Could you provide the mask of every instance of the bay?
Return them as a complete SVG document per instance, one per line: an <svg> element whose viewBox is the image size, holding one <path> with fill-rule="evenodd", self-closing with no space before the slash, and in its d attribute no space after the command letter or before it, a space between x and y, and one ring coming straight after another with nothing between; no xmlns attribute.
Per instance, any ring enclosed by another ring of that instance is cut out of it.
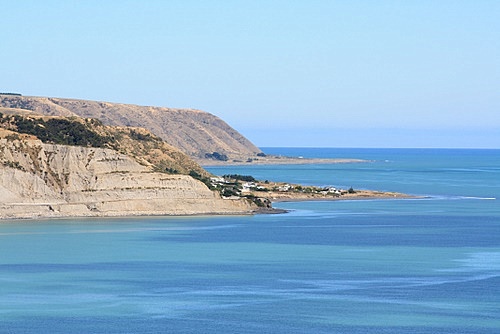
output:
<svg viewBox="0 0 500 334"><path fill-rule="evenodd" d="M369 163L308 165L210 167L210 171L219 175L236 173L276 181L396 191L427 196L423 199L276 203L277 207L288 209L289 213L277 215L192 217L142 217L107 219L84 219L13 221L0 224L0 333L158 333L498 333L500 329L500 185L500 150L450 150L263 148L266 153L309 157L354 158L367 159Z"/></svg>

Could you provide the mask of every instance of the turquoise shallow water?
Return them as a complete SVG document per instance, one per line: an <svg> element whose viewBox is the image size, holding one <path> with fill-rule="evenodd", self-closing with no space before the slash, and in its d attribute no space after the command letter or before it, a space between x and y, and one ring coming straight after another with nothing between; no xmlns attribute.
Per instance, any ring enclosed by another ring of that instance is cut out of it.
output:
<svg viewBox="0 0 500 334"><path fill-rule="evenodd" d="M281 203L277 205L290 210L288 214L226 217L165 217L8 222L0 225L0 333L155 333L159 332L192 333L500 333L500 325L500 151L440 150L269 149L265 152L306 156L363 158L374 161L366 164L330 165L221 167L209 169L216 174L239 173L276 181L283 180L318 185L352 186L429 195L427 199Z"/></svg>

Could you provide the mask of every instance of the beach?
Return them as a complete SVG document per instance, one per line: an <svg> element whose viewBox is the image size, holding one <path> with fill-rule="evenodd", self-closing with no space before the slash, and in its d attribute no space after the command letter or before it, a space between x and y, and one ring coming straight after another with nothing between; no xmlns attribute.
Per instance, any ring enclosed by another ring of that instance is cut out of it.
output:
<svg viewBox="0 0 500 334"><path fill-rule="evenodd" d="M224 161L209 159L195 159L199 164L205 167L220 166L240 166L263 165L293 165L316 164L339 164L362 163L366 163L370 162L370 160L346 158L310 158L300 157L278 156L267 156L263 157L243 157L240 159Z"/></svg>
<svg viewBox="0 0 500 334"><path fill-rule="evenodd" d="M296 193L289 193L273 192L266 195L273 203L286 202L311 201L331 201L354 200L386 199L413 199L422 198L424 197L394 192L385 192L369 190L356 190L356 193L348 193L338 196L318 194ZM252 194L257 195L257 192Z"/></svg>

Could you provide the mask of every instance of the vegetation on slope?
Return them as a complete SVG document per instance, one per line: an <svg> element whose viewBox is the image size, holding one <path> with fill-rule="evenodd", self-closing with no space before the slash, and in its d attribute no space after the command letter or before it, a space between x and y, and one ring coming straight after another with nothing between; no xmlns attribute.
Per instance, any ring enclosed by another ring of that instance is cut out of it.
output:
<svg viewBox="0 0 500 334"><path fill-rule="evenodd" d="M81 146L113 149L134 158L143 165L149 166L155 171L173 174L188 174L193 171L204 177L210 175L204 169L183 153L166 143L160 138L141 128L119 127L104 126L100 120L90 118L84 119L77 117L57 117L0 113L0 127L19 133L35 136L43 142L55 144Z"/></svg>
<svg viewBox="0 0 500 334"><path fill-rule="evenodd" d="M43 142L56 144L67 145L97 147L102 148L113 145L113 138L103 135L98 134L90 128L89 124L68 119L60 118L53 118L45 119L41 117L26 117L19 115L5 115L0 112L0 122L2 127L15 130L20 133L29 134L35 136ZM92 124L100 121L92 120Z"/></svg>
<svg viewBox="0 0 500 334"><path fill-rule="evenodd" d="M0 107L23 109L50 116L74 116L99 119L106 125L115 126L131 126L145 128L188 155L201 159L209 159L225 161L232 159L246 160L254 157L262 151L219 118L209 113L196 110L142 106L114 103L67 99L5 95L0 97Z"/></svg>

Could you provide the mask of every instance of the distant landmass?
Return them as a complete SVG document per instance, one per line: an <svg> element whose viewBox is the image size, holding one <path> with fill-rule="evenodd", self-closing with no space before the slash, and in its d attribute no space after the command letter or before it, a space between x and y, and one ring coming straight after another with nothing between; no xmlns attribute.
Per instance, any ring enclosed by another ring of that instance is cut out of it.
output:
<svg viewBox="0 0 500 334"><path fill-rule="evenodd" d="M262 154L261 150L221 119L207 112L191 109L177 109L161 107L147 106L73 99L22 96L16 93L0 94L0 107L27 110L43 115L68 117L77 116L84 118L94 118L100 120L104 125L142 127L146 129L191 157L200 160L228 161L227 160L245 161Z"/></svg>

